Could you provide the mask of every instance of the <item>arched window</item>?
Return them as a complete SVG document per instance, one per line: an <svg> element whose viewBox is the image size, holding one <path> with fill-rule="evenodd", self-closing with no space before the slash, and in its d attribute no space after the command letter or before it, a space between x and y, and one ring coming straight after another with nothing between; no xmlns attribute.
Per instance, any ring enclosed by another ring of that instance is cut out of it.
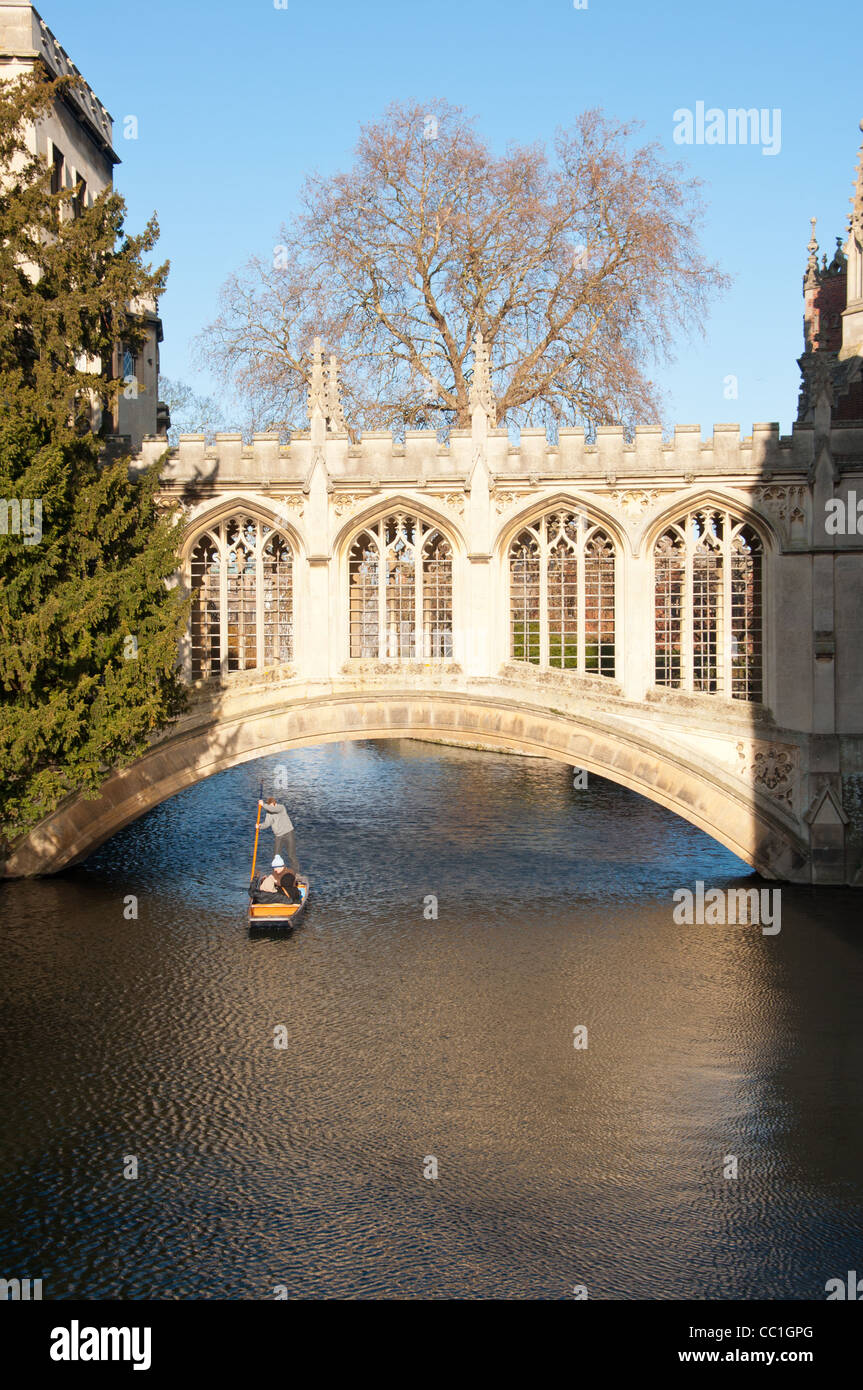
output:
<svg viewBox="0 0 863 1390"><path fill-rule="evenodd" d="M287 664L293 659L293 553L288 539L266 523L239 514L219 523L198 539L191 557L192 612L191 617L191 662L193 679Z"/></svg>
<svg viewBox="0 0 863 1390"><path fill-rule="evenodd" d="M414 515L400 513L388 516L355 537L349 553L349 620L351 657L399 659L451 659L453 623L452 584L452 550L449 542L438 529Z"/></svg>
<svg viewBox="0 0 863 1390"><path fill-rule="evenodd" d="M217 676L221 670L221 622L220 575L221 565L219 542L209 535L205 535L198 542L192 555L191 568L192 605L191 612L191 634L192 672L194 678Z"/></svg>
<svg viewBox="0 0 863 1390"><path fill-rule="evenodd" d="M706 507L694 510L668 527L657 540L654 552L655 576L655 676L657 685L759 702L763 699L762 653L763 649L763 546L756 530L723 508Z"/></svg>
<svg viewBox="0 0 863 1390"><path fill-rule="evenodd" d="M518 534L509 548L510 604L510 654L513 659L544 666L611 677L615 674L615 547L607 533L583 515L565 510L547 513Z"/></svg>

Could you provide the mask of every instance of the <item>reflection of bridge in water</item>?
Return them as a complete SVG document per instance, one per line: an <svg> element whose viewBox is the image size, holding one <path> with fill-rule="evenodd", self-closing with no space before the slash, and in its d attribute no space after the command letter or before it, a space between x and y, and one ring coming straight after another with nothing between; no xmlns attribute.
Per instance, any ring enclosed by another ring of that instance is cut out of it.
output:
<svg viewBox="0 0 863 1390"><path fill-rule="evenodd" d="M110 777L97 801L69 801L15 848L7 872L49 872L75 861L136 816L187 785L247 759L329 740L410 736L540 753L610 778L659 802L705 830L767 876L805 882L861 882L861 843L854 821L863 785L863 722L859 608L863 592L863 554L858 537L826 534L825 500L863 489L863 425L831 422L829 408L785 437L766 424L741 441L738 426L720 425L705 443L697 427L678 428L671 444L654 428L637 430L630 444L618 428L600 429L593 444L578 430L562 430L553 446L539 430L524 430L517 448L493 420L487 364L479 352L474 373L472 426L441 445L431 431L408 431L403 445L387 434L368 434L354 444L340 426L335 365L327 383L319 355L310 392L310 430L281 445L277 436L257 435L247 448L239 435L184 437L163 468L163 500L177 505L184 530L182 582L194 593L193 620L181 659L194 691L190 709L135 765ZM145 442L144 460L158 457L162 440Z"/></svg>

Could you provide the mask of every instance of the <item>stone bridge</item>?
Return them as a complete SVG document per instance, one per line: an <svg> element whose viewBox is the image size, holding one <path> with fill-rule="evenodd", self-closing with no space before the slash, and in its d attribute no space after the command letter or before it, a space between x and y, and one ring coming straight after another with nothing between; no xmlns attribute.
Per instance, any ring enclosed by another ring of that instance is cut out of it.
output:
<svg viewBox="0 0 863 1390"><path fill-rule="evenodd" d="M309 399L309 428L282 442L277 435L186 437L163 458L161 502L182 528L180 581L194 596L192 624L180 658L192 690L189 710L136 764L109 777L96 800L71 799L12 849L6 875L49 873L75 863L125 824L188 785L243 761L323 741L404 736L541 754L612 779L664 805L713 836L767 877L802 882L863 884L863 633L863 537L826 524L838 501L850 517L863 493L863 424L834 422L828 392L816 399L811 420L782 437L775 425L758 425L742 440L737 425L717 425L707 441L696 426L678 427L669 441L657 427L638 429L629 441L621 429L561 430L553 442L540 430L522 430L518 445L495 426L488 365L479 343L474 362L471 429L454 431L445 445L430 430L350 438L342 421L336 365L316 352ZM161 458L165 440L145 440L141 464Z"/></svg>
<svg viewBox="0 0 863 1390"><path fill-rule="evenodd" d="M693 727L692 712L636 705L619 695L574 689L511 669L494 679L469 678L451 671L375 673L337 681L241 680L225 691L198 691L187 714L135 764L111 776L96 801L73 798L19 847L9 864L10 874L50 873L77 862L114 833L163 800L202 779L246 761L300 747L340 740L409 737L546 756L620 783L667 807L714 837L769 878L807 878L808 837L794 800L806 758L805 740L780 745L760 739L743 710L733 725L719 716Z"/></svg>

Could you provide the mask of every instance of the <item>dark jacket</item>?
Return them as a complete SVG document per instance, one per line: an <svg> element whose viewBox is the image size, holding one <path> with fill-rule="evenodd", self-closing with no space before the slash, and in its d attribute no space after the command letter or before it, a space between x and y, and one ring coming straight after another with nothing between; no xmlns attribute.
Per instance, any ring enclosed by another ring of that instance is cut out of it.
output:
<svg viewBox="0 0 863 1390"><path fill-rule="evenodd" d="M250 883L249 895L253 903L298 903L302 900L295 876L287 872L282 879L279 890L275 892L264 892L260 886L262 879L259 875Z"/></svg>
<svg viewBox="0 0 863 1390"><path fill-rule="evenodd" d="M286 870L279 881L280 885L280 896L287 894L291 902L298 903L302 901L302 897L297 879L294 873L290 870Z"/></svg>

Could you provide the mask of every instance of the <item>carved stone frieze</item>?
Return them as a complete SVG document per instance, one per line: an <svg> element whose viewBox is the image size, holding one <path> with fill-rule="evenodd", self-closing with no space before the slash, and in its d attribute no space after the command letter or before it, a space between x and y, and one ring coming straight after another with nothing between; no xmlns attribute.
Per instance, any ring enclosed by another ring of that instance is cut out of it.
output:
<svg viewBox="0 0 863 1390"><path fill-rule="evenodd" d="M612 499L628 516L637 518L643 515L646 510L656 502L660 495L659 490L634 488L634 489L620 489L612 492Z"/></svg>
<svg viewBox="0 0 863 1390"><path fill-rule="evenodd" d="M303 495L299 494L293 494L280 498L275 508L276 515L286 521L290 520L290 513L295 510L299 517L303 515L305 499Z"/></svg>
<svg viewBox="0 0 863 1390"><path fill-rule="evenodd" d="M347 511L359 504L365 499L363 494L349 493L335 493L332 500L334 509L337 516L341 516Z"/></svg>
<svg viewBox="0 0 863 1390"><path fill-rule="evenodd" d="M507 507L526 499L533 495L535 488L522 491L517 491L493 488L492 495L497 513L503 512Z"/></svg>
<svg viewBox="0 0 863 1390"><path fill-rule="evenodd" d="M789 524L805 521L805 500L807 489L801 485L779 485L772 484L759 486L754 490L757 503L777 520Z"/></svg>

